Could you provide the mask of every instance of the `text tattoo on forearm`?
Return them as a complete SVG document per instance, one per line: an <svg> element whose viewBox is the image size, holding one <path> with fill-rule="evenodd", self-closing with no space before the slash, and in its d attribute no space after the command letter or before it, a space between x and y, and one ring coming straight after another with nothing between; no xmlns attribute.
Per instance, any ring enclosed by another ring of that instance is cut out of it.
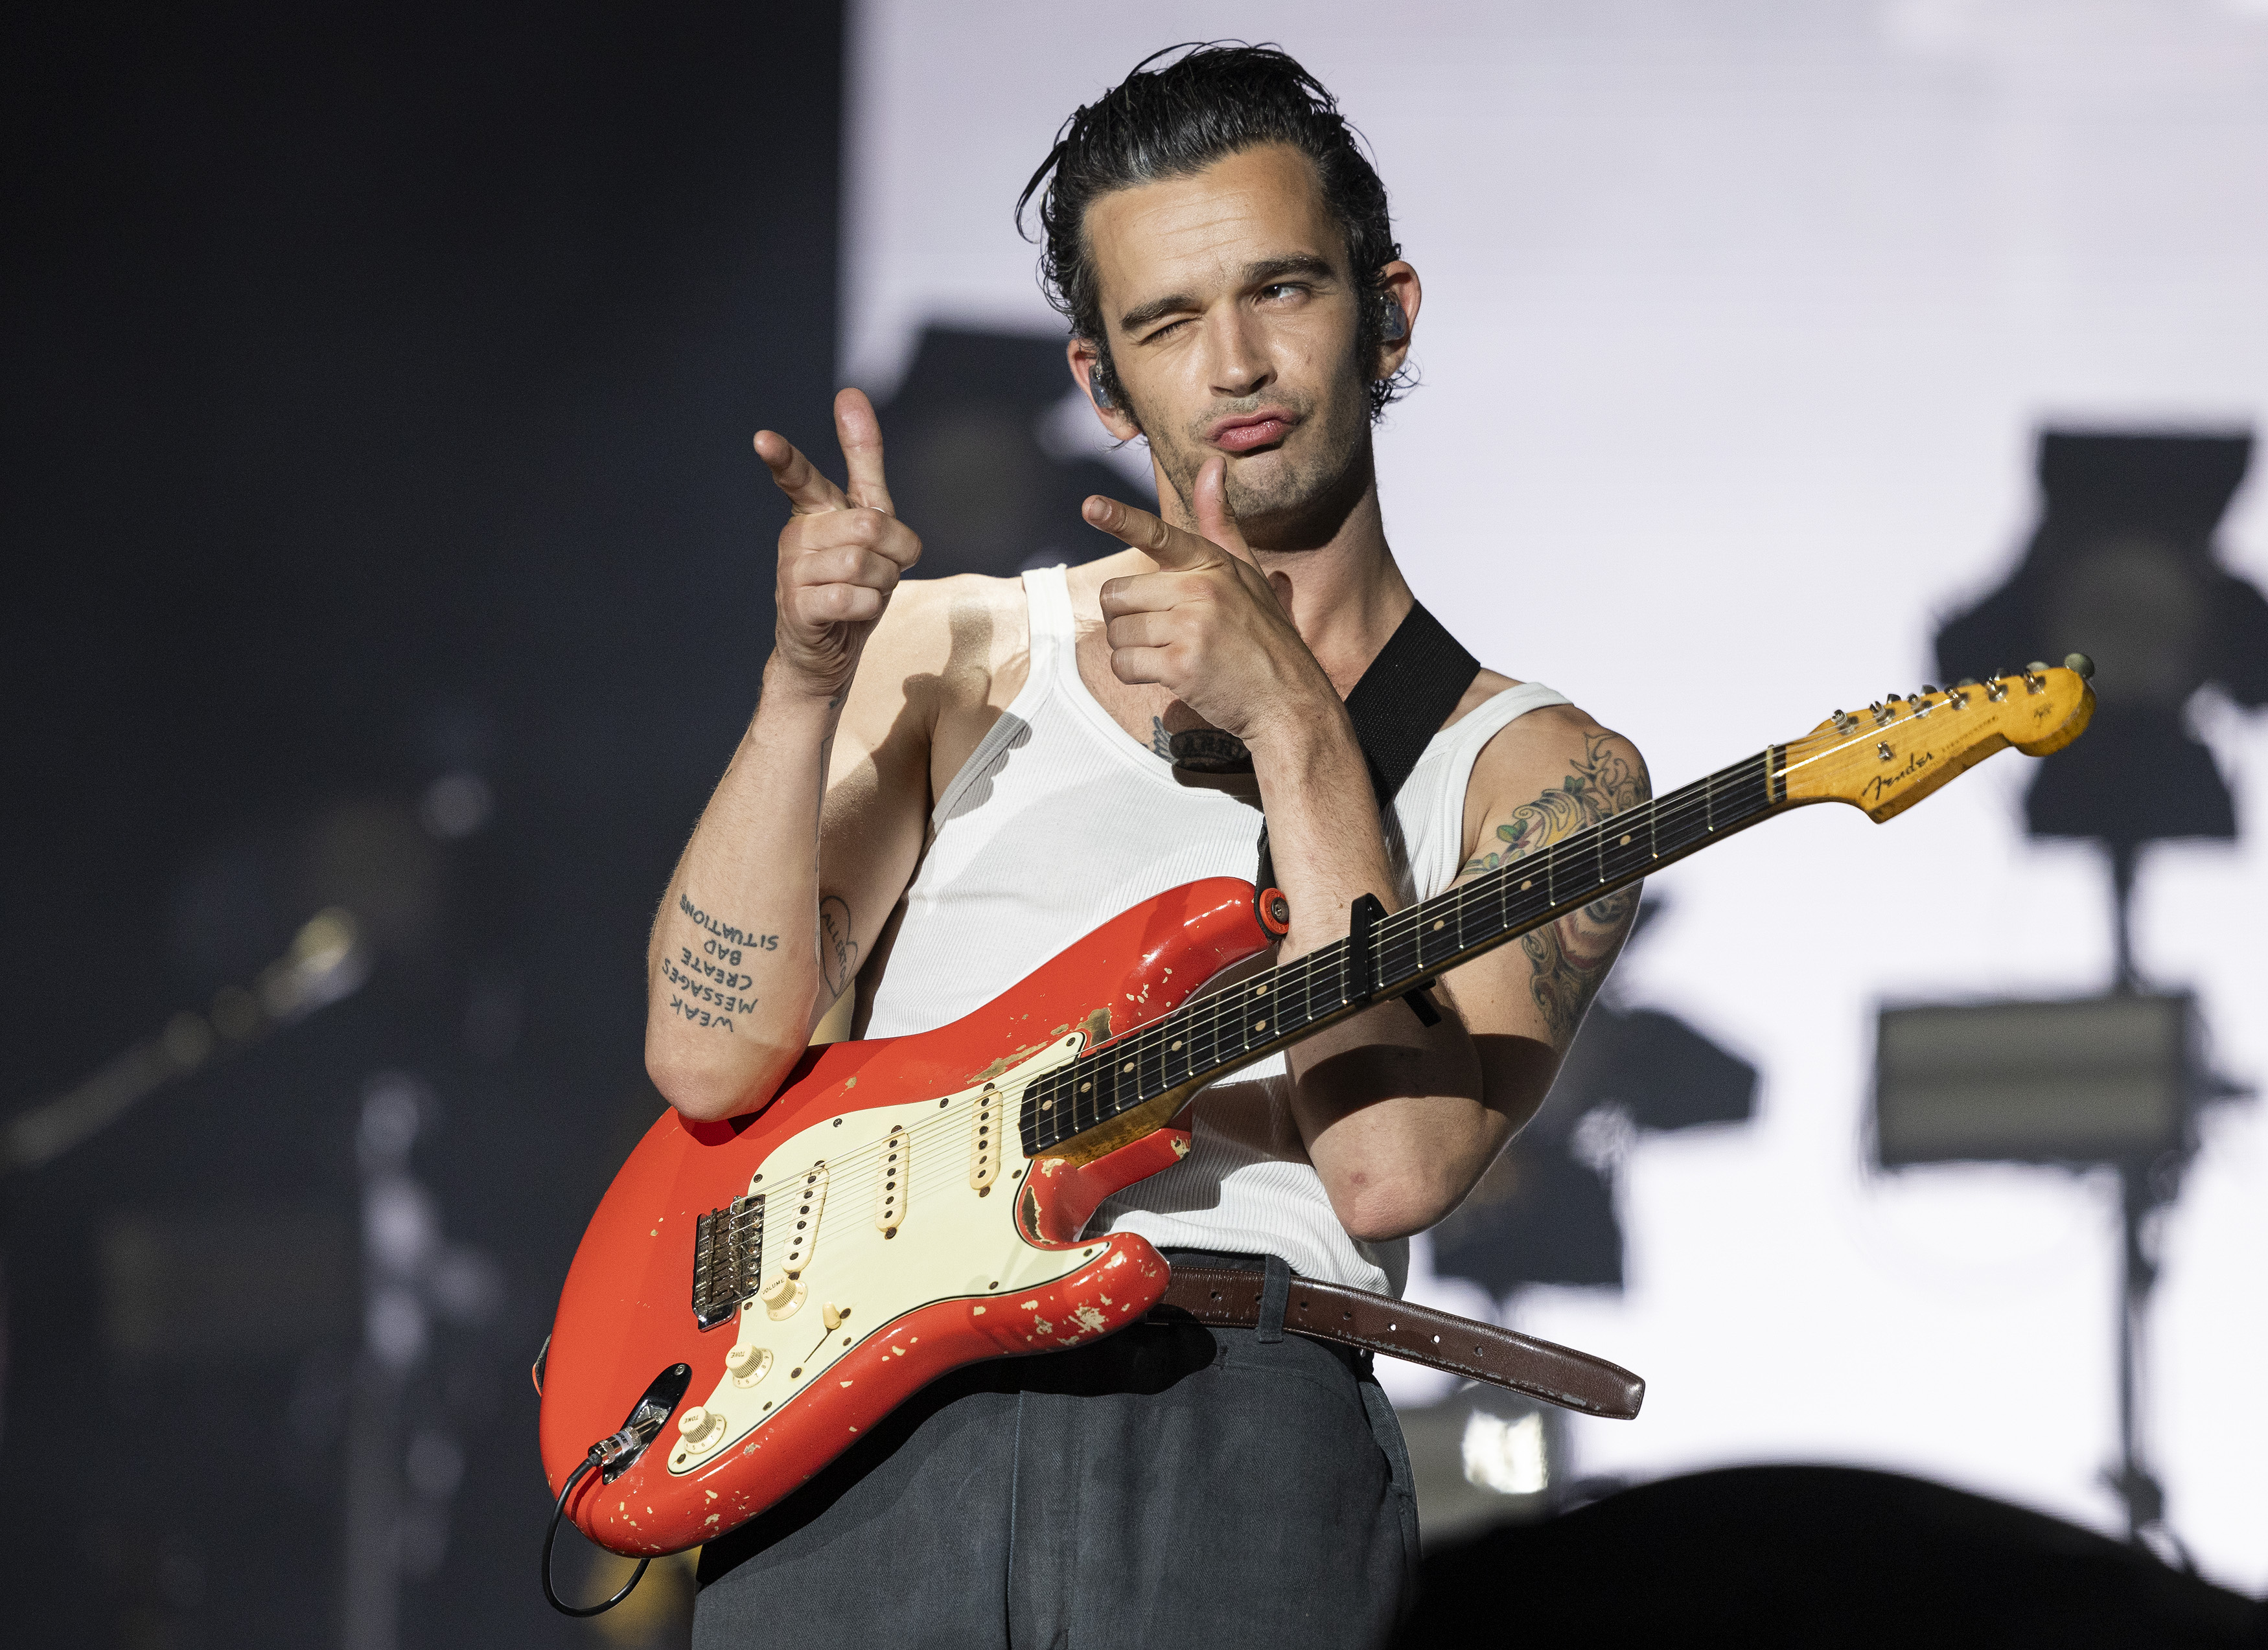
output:
<svg viewBox="0 0 2268 1650"><path fill-rule="evenodd" d="M703 932L698 953L690 945L680 945L678 960L662 959L663 972L674 988L670 1008L689 1023L707 1029L736 1030L732 1016L753 1013L758 1002L755 996L739 994L754 989L754 976L742 969L754 953L777 950L777 935L759 934L724 921L694 905L682 892L678 904L681 914Z"/></svg>

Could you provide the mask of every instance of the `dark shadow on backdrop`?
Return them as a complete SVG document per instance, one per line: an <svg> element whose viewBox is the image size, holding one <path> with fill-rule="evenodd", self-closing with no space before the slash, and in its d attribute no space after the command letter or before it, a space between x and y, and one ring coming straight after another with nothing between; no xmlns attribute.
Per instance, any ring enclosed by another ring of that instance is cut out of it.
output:
<svg viewBox="0 0 2268 1650"><path fill-rule="evenodd" d="M378 941L373 976L356 997L154 1096L126 1123L0 1192L10 1354L0 1427L0 1565L11 1643L261 1646L336 1644L350 1355L362 1333L356 1133L373 1075L402 1072L429 1097L409 1162L447 1243L493 1259L504 1293L497 1316L427 1366L429 1439L402 1441L404 1480L424 1500L401 1628L405 1644L577 1646L591 1635L543 1607L532 1570L545 1511L526 1371L583 1221L658 1101L641 1072L643 938L670 863L751 709L770 637L773 541L784 510L747 444L759 426L829 453L841 113L839 7L281 6L15 8L0 25L4 222L8 591L0 650L10 738L0 1117L41 1099L274 957L320 902L354 904ZM180 1287L136 1287L159 1264Z"/></svg>
<svg viewBox="0 0 2268 1650"><path fill-rule="evenodd" d="M2138 853L2148 842L2174 839L2233 840L2238 832L2232 796L2210 753L2184 721L2193 696L2211 685L2247 709L2268 704L2268 600L2255 585L2221 566L2215 535L2252 455L2250 434L2046 431L2040 435L2036 470L2042 494L2042 517L2018 566L2001 586L1943 627L1936 642L1939 668L1948 681L2085 652L2095 660L2097 708L2085 737L2036 770L2027 800L2027 825L2032 835L2101 840L2110 856L2118 913L2118 970L2122 985L2135 983L2125 915Z"/></svg>
<svg viewBox="0 0 2268 1650"><path fill-rule="evenodd" d="M1511 1142L1459 1209L1432 1231L1436 1272L1470 1279L1498 1297L1530 1284L1620 1287L1624 1282L1624 1236L1614 1205L1612 1172L1636 1133L1748 1121L1754 1116L1757 1069L1677 1016L1617 1001L1610 988L1588 1014L1540 1112ZM1658 897L1648 895L1630 943L1635 948L1665 907Z"/></svg>
<svg viewBox="0 0 2268 1650"><path fill-rule="evenodd" d="M1119 547L1080 519L1084 498L1097 493L1149 506L1155 492L1097 459L1064 451L1046 433L1075 387L1067 368L1064 338L932 326L924 328L909 365L891 399L879 405L894 505L924 540L917 576L934 578L966 572L1010 577L1025 568L1086 561Z"/></svg>

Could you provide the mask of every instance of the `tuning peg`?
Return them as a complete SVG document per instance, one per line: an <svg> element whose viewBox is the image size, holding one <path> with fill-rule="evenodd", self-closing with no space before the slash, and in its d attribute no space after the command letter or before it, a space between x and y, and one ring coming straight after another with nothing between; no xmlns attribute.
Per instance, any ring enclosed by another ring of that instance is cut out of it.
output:
<svg viewBox="0 0 2268 1650"><path fill-rule="evenodd" d="M1987 699L1994 702L2004 701L2007 694L2003 678L2008 673L2005 671L1997 671L1983 684Z"/></svg>
<svg viewBox="0 0 2268 1650"><path fill-rule="evenodd" d="M2091 679L2095 672L2094 663L2089 656L2082 653L2074 652L2066 656L2065 665L2083 679Z"/></svg>
<svg viewBox="0 0 2268 1650"><path fill-rule="evenodd" d="M1878 700L1872 703L1868 708L1877 727L1887 726L1894 719L1883 702Z"/></svg>
<svg viewBox="0 0 2268 1650"><path fill-rule="evenodd" d="M1926 682L1921 687L1921 693L1926 696L1942 691L1935 686Z"/></svg>
<svg viewBox="0 0 2268 1650"><path fill-rule="evenodd" d="M1858 724L1855 719L1838 708L1831 713L1830 720L1837 733L1846 737L1856 731Z"/></svg>

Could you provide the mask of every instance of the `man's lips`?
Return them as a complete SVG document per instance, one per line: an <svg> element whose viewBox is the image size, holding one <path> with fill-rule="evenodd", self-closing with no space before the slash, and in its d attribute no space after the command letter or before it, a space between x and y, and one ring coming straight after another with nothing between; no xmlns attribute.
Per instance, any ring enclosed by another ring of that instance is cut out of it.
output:
<svg viewBox="0 0 2268 1650"><path fill-rule="evenodd" d="M1256 414L1219 421L1211 429L1208 439L1212 445L1230 453L1241 453L1282 441L1299 421L1293 414L1278 409L1263 409Z"/></svg>

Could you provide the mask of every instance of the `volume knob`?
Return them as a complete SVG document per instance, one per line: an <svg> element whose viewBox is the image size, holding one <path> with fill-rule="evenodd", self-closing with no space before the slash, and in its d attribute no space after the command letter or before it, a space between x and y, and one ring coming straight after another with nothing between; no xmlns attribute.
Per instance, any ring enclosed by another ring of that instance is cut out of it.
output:
<svg viewBox="0 0 2268 1650"><path fill-rule="evenodd" d="M795 1276L784 1272L775 1278L762 1292L759 1298L770 1317L776 1320L789 1316L800 1307L806 1296L806 1286Z"/></svg>

